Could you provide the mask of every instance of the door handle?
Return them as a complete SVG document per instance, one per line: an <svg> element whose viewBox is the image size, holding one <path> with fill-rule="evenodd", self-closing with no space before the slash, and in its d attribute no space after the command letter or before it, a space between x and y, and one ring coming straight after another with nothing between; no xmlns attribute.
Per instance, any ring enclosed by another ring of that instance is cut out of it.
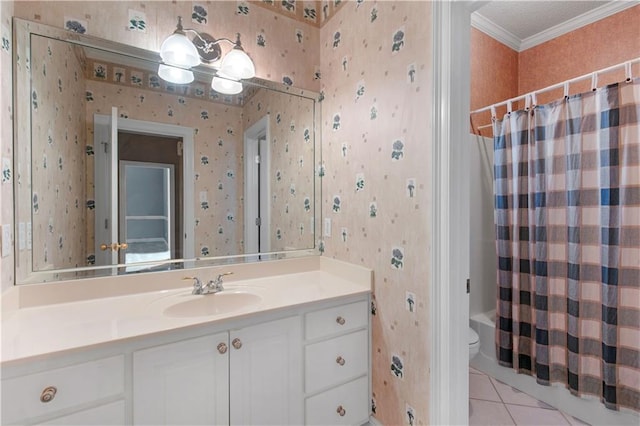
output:
<svg viewBox="0 0 640 426"><path fill-rule="evenodd" d="M118 243L104 244L105 243L101 244L100 248L103 252L109 249L113 251L124 250L128 249L128 244L126 243Z"/></svg>

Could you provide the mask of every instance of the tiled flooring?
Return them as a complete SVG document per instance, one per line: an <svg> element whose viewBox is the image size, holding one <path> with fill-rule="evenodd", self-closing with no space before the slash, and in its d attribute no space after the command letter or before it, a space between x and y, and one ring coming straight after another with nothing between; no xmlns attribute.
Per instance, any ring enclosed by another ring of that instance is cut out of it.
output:
<svg viewBox="0 0 640 426"><path fill-rule="evenodd" d="M535 426L548 425L585 425L587 424L548 405L477 370L469 367L469 395L470 399L469 414L469 425L479 426L484 425L490 426L507 425L531 425Z"/></svg>

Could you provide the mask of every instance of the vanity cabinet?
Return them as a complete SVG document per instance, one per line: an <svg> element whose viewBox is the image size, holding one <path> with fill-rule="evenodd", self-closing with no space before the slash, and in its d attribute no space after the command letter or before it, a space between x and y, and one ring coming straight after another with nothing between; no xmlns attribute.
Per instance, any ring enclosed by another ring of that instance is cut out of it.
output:
<svg viewBox="0 0 640 426"><path fill-rule="evenodd" d="M305 314L305 424L316 425L359 425L367 422L369 417L369 326L368 305L365 301L327 308Z"/></svg>
<svg viewBox="0 0 640 426"><path fill-rule="evenodd" d="M303 389L302 382L302 352L301 319L297 316L231 331L229 335L230 341L230 425L299 425L303 423L302 398Z"/></svg>
<svg viewBox="0 0 640 426"><path fill-rule="evenodd" d="M17 362L2 369L2 408L0 424L57 425L295 425L310 424L335 425L359 425L369 421L370 391L369 295L358 295L235 318L226 321L206 323L70 351L30 361Z"/></svg>
<svg viewBox="0 0 640 426"><path fill-rule="evenodd" d="M196 425L213 424L249 425L254 424L297 425L302 423L301 326L299 317L292 317L243 328L136 351L133 355L133 423L141 425Z"/></svg>
<svg viewBox="0 0 640 426"><path fill-rule="evenodd" d="M225 332L163 345L134 352L133 357L133 423L140 425L180 425L229 424L229 368L228 333Z"/></svg>
<svg viewBox="0 0 640 426"><path fill-rule="evenodd" d="M125 414L123 401L113 403L113 399L122 398L125 388L124 367L124 356L116 356L35 373L2 380L2 424L88 424L118 425L123 423Z"/></svg>

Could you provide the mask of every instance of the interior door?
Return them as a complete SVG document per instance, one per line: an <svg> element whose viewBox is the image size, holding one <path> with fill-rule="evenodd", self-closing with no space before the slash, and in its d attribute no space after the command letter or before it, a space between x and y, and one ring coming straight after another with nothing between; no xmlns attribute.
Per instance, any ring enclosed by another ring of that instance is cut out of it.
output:
<svg viewBox="0 0 640 426"><path fill-rule="evenodd" d="M174 164L169 164L120 160L119 199L119 241L127 243L127 249L119 251L121 264L167 260L175 257L175 207ZM127 267L127 271L132 271L134 267Z"/></svg>
<svg viewBox="0 0 640 426"><path fill-rule="evenodd" d="M95 240L94 244L95 264L100 266L105 265L114 265L118 263L118 251L111 248L113 244L118 244L118 120L118 109L112 106L111 115L107 116L95 114L94 118L95 190L94 210L95 214Z"/></svg>

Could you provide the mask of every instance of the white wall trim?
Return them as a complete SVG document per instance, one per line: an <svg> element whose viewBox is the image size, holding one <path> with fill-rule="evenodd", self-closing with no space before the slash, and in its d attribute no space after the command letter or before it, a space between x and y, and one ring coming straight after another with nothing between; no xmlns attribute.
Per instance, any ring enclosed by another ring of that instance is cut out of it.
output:
<svg viewBox="0 0 640 426"><path fill-rule="evenodd" d="M268 195L271 191L270 178L270 157L269 153L270 129L270 115L266 114L259 120L244 131L244 254L265 253L271 251L270 210L270 199ZM259 203L261 212L260 245L258 245L258 236L255 230L255 219L258 215ZM260 158L261 164L259 177L257 174L257 170L253 161L259 151L258 144L260 144ZM263 191L260 192L260 199L258 199L258 181L260 181ZM264 140L260 142L260 136L264 136Z"/></svg>
<svg viewBox="0 0 640 426"><path fill-rule="evenodd" d="M526 38L521 41L519 51L523 51L575 30L603 19L629 8L640 4L638 1L613 1L550 28L535 35Z"/></svg>
<svg viewBox="0 0 640 426"><path fill-rule="evenodd" d="M521 39L478 13L471 14L471 25L484 33L518 52L523 51L590 24L606 18L622 11L640 4L638 0L630 1L612 1L582 14L527 38Z"/></svg>
<svg viewBox="0 0 640 426"><path fill-rule="evenodd" d="M468 173L469 152L468 123L470 87L470 14L481 2L432 2L433 50L432 54L433 78L431 166L432 170L431 183L433 213L431 225L430 319L429 340L430 359L429 424L468 424L468 328L469 316L466 289L466 281L469 269L469 177Z"/></svg>
<svg viewBox="0 0 640 426"><path fill-rule="evenodd" d="M477 12L471 15L471 25L475 28L512 49L519 52L521 49L522 40L518 37Z"/></svg>

